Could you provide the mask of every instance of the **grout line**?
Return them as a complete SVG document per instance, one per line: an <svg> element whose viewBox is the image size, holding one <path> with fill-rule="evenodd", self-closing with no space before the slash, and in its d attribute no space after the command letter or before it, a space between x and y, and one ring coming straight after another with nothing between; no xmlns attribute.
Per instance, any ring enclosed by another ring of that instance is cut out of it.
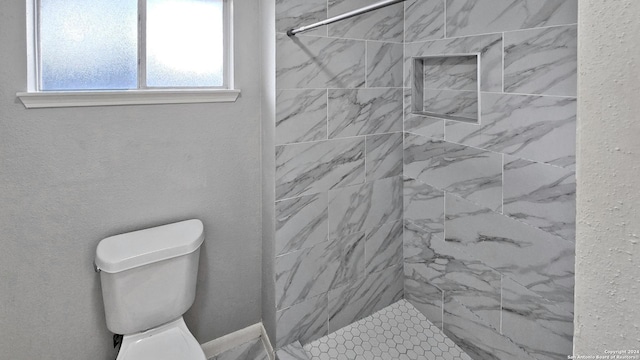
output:
<svg viewBox="0 0 640 360"><path fill-rule="evenodd" d="M443 23L444 31L444 39L447 39L447 2L446 0L442 0L443 2L444 15L443 13L444 19Z"/></svg>
<svg viewBox="0 0 640 360"><path fill-rule="evenodd" d="M326 102L327 106L326 107L326 139L324 140L329 140L329 132L330 134L329 127L329 123L330 119L329 112L329 89L325 89L326 95Z"/></svg>
<svg viewBox="0 0 640 360"><path fill-rule="evenodd" d="M365 46L364 65L365 75L364 84L365 82L364 88L368 88L368 75L369 71L368 66L368 48L369 46L368 41L365 41Z"/></svg>
<svg viewBox="0 0 640 360"><path fill-rule="evenodd" d="M526 29L521 29L501 31L497 31L482 33L463 35L450 37L446 37L446 28L445 31L445 38L441 39L425 40L409 42L406 42L406 44L412 44L432 42L438 41L458 39L461 38L473 37L491 35L495 35L503 33L519 32L535 30L540 30L554 28L563 27L567 27L576 26L578 23L573 23L571 24L553 25L549 26L528 28Z"/></svg>
<svg viewBox="0 0 640 360"><path fill-rule="evenodd" d="M296 145L313 144L319 144L323 142L332 141L336 141L362 138L366 138L367 136L384 135L389 135L393 134L402 133L402 131L392 131L390 132L375 133L369 134L364 134L345 137L341 137L324 139L308 141L288 143L282 144L276 144L275 147L284 146Z"/></svg>
<svg viewBox="0 0 640 360"><path fill-rule="evenodd" d="M505 183L504 179L505 169L505 156L506 155L502 154L501 159L502 163L501 170L501 209L500 213L504 215L504 187Z"/></svg>
<svg viewBox="0 0 640 360"><path fill-rule="evenodd" d="M406 87L401 86L399 87L370 87L366 88L362 87L352 87L334 88L330 87L306 88L280 88L276 90L278 91L294 91L317 90L371 90L380 90L403 89Z"/></svg>
<svg viewBox="0 0 640 360"><path fill-rule="evenodd" d="M296 34L295 37L318 38L322 38L336 40L363 41L361 42L368 41L372 41L389 43L398 44L403 44L403 41L385 40L373 40L357 38L353 38L333 36L329 36L309 34ZM275 33L278 35L283 35L287 37L289 36L286 33L280 32Z"/></svg>
<svg viewBox="0 0 640 360"><path fill-rule="evenodd" d="M502 64L501 69L502 75L501 80L502 84L502 93L505 93L505 70L506 66L505 59L505 34L503 31L502 36L501 42L502 48Z"/></svg>

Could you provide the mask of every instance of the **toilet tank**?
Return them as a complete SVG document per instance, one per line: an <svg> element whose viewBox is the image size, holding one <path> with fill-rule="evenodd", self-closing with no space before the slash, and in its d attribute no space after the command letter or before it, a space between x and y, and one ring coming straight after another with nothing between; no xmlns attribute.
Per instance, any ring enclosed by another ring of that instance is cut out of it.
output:
<svg viewBox="0 0 640 360"><path fill-rule="evenodd" d="M188 220L181 222L157 227L109 237L100 242L96 251L96 266L100 274L107 326L110 331L117 334L132 334L153 328L181 317L192 306L195 296L200 247L204 239L203 226L201 220Z"/></svg>

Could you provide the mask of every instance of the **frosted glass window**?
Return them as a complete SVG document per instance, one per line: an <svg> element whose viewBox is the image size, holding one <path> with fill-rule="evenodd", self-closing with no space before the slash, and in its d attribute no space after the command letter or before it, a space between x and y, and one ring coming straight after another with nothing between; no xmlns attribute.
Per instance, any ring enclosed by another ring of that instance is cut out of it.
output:
<svg viewBox="0 0 640 360"><path fill-rule="evenodd" d="M224 27L223 0L147 0L147 87L223 87L224 83Z"/></svg>
<svg viewBox="0 0 640 360"><path fill-rule="evenodd" d="M138 87L138 0L40 0L40 19L39 26L41 90L134 89Z"/></svg>

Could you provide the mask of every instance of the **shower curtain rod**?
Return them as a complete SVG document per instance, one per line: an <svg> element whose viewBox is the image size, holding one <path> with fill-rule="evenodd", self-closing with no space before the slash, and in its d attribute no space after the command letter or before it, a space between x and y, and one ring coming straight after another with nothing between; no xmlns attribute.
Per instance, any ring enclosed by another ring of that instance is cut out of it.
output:
<svg viewBox="0 0 640 360"><path fill-rule="evenodd" d="M372 11L392 5L398 3L406 1L407 0L386 0L377 3L360 8L328 19L305 26L300 27L296 29L290 29L286 32L288 36L294 36L298 33L308 31L321 26L326 25Z"/></svg>

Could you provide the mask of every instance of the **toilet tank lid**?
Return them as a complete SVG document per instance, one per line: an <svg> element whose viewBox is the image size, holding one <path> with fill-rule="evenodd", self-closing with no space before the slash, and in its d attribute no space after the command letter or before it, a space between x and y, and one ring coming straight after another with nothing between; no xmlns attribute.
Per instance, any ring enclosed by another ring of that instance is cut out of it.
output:
<svg viewBox="0 0 640 360"><path fill-rule="evenodd" d="M95 264L99 270L109 273L115 273L180 256L191 253L198 249L204 240L203 223L199 220L193 219L185 221L127 233L109 237L102 240L97 246Z"/></svg>

